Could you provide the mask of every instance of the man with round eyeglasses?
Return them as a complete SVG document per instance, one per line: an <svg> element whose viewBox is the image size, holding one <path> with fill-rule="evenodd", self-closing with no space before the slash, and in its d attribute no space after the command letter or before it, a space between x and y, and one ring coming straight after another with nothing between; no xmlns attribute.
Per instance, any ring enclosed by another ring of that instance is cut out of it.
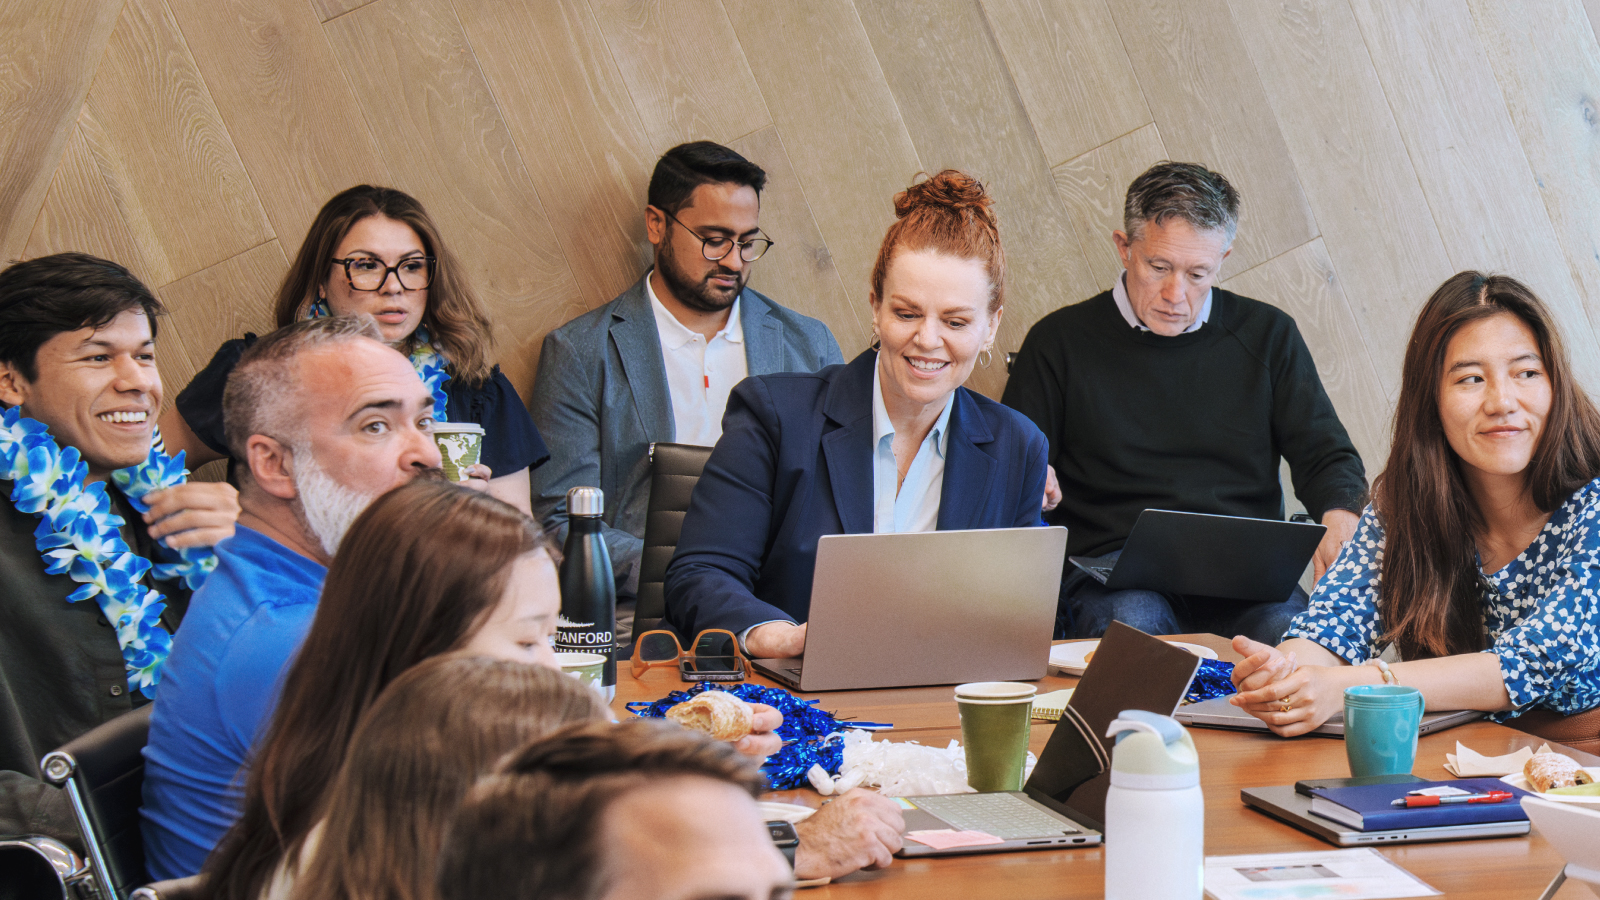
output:
<svg viewBox="0 0 1600 900"><path fill-rule="evenodd" d="M605 494L604 532L619 587L619 638L625 640L636 590L649 492L648 446L658 441L712 446L721 434L721 417L732 387L749 375L815 370L843 361L837 342L823 323L786 308L746 286L752 267L775 242L759 228L760 196L767 173L733 150L706 140L670 148L658 161L650 183L645 214L646 235L654 248L654 266L638 282L609 303L565 324L545 337L531 406L535 424L553 452L549 462L533 472L533 506L536 517L565 536L565 493L571 486L599 486Z"/></svg>

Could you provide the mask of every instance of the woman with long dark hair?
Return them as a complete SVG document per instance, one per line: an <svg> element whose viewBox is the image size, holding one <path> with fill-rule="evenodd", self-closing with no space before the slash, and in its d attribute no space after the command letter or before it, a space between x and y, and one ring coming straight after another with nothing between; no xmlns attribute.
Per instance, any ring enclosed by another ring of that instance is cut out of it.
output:
<svg viewBox="0 0 1600 900"><path fill-rule="evenodd" d="M1600 574L1600 413L1574 379L1565 349L1547 308L1525 285L1511 278L1468 271L1448 279L1421 309L1406 353L1390 458L1355 533L1277 649L1239 638L1234 646L1248 657L1234 669L1241 692L1232 701L1286 736L1305 733L1342 710L1344 688L1358 684L1397 683L1421 689L1429 709L1476 709L1558 739L1600 742L1600 724L1560 720L1600 706L1600 647L1595 600ZM1379 658L1391 644L1399 661Z"/></svg>
<svg viewBox="0 0 1600 900"><path fill-rule="evenodd" d="M359 719L386 687L405 671L430 657L460 651L558 668L548 641L560 608L553 548L533 520L481 492L421 478L381 496L357 518L331 564L313 624L288 673L269 729L254 750L246 778L241 816L206 863L215 900L257 900L284 859L296 859L312 827L327 814L326 794L349 749Z"/></svg>
<svg viewBox="0 0 1600 900"><path fill-rule="evenodd" d="M434 222L417 198L393 188L359 185L335 195L320 209L279 289L274 311L277 328L313 315L372 315L386 342L408 357L434 395L437 420L477 424L485 428L480 463L490 471L489 493L528 514L531 509L529 470L543 463L550 455L517 391L493 363L492 323L469 281L465 268L444 242ZM227 377L255 336L227 341L159 420L169 452L185 451L190 468L228 456L220 402Z"/></svg>

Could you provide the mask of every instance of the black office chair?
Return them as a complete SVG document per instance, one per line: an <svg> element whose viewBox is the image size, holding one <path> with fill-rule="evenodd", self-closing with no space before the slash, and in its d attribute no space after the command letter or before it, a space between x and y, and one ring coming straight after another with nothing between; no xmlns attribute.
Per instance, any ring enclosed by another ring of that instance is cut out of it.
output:
<svg viewBox="0 0 1600 900"><path fill-rule="evenodd" d="M84 839L88 871L102 900L124 900L132 890L150 881L145 868L139 813L144 769L142 750L147 741L152 704L148 704L104 723L45 756L39 765L46 780L66 790Z"/></svg>
<svg viewBox="0 0 1600 900"><path fill-rule="evenodd" d="M710 447L662 442L651 444L649 450L651 484L641 562L633 631L635 636L658 627L664 615L664 577L676 547L693 490L712 451Z"/></svg>

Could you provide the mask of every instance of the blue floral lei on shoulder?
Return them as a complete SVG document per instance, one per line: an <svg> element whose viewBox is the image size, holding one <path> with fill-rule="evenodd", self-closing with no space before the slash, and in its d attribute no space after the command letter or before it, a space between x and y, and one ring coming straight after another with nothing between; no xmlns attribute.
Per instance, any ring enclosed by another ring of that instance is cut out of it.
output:
<svg viewBox="0 0 1600 900"><path fill-rule="evenodd" d="M434 399L434 419L440 422L448 421L446 416L448 401L444 386L450 377L446 367L448 361L433 344L426 326L419 326L414 333L416 345L409 356L409 360ZM304 318L311 319L332 316L324 298L317 298L310 306Z"/></svg>
<svg viewBox="0 0 1600 900"><path fill-rule="evenodd" d="M66 598L71 603L95 597L107 621L113 625L126 664L129 688L153 699L163 666L171 650L172 636L159 620L166 607L164 596L140 583L152 570L157 580L179 579L190 591L198 588L217 564L212 548L191 548L175 551L158 542L164 560L154 564L132 551L119 532L126 521L112 512L104 482L84 483L89 470L75 447L60 448L43 423L23 416L19 407L0 410L0 478L13 483L10 499L17 509L41 518L35 533L36 547L43 556L47 574L66 574L81 585ZM149 510L145 495L186 482L188 474L181 451L176 458L165 455L157 432L147 459L138 465L114 471L110 476L138 513Z"/></svg>

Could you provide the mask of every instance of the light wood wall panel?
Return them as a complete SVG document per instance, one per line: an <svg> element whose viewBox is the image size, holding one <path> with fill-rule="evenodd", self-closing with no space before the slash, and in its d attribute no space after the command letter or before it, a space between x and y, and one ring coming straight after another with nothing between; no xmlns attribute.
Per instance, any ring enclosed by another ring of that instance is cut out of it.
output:
<svg viewBox="0 0 1600 900"><path fill-rule="evenodd" d="M1600 350L1564 259L1554 251L1557 238L1465 3L1454 0L1351 0L1356 15L1454 269L1482 269L1512 273L1530 285L1549 305L1571 343L1575 370L1589 383L1600 384Z"/></svg>
<svg viewBox="0 0 1600 900"><path fill-rule="evenodd" d="M528 165L528 172L580 289L560 309L549 310L556 324L610 300L635 281L651 260L643 225L644 200L654 154L621 75L587 4L581 0L457 0L456 11L512 136ZM548 322L534 332L548 331Z"/></svg>
<svg viewBox="0 0 1600 900"><path fill-rule="evenodd" d="M50 4L14 0L0 5L0 60L0 175L0 259L10 260L22 253L66 147L74 133L79 111L115 27L122 4L113 0L80 0Z"/></svg>
<svg viewBox="0 0 1600 900"><path fill-rule="evenodd" d="M631 285L651 260L641 217L654 159L675 142L705 138L729 144L769 168L762 223L779 243L752 273L760 290L829 324L848 355L867 343L867 276L892 213L891 198L921 170L969 168L996 194L1011 263L1011 295L999 350L1014 349L1038 316L1107 288L1120 268L1110 243L1127 181L1161 157L1198 161L1229 175L1244 195L1244 216L1225 284L1293 312L1370 470L1381 464L1407 329L1427 294L1458 267L1492 267L1529 280L1557 310L1589 388L1600 388L1600 212L1600 49L1594 27L1600 0L1402 0L806 0L67 0L0 4L0 243L6 258L77 248L122 260L174 307L161 350L170 396L223 338L266 326L266 303L317 210L333 193L360 182L390 183L419 195L464 258L496 321L501 363L527 394L543 334ZM1005 377L996 367L973 379L979 390L998 395Z"/></svg>
<svg viewBox="0 0 1600 900"><path fill-rule="evenodd" d="M1316 213L1317 226L1371 350L1388 397L1396 396L1409 323L1423 300L1454 271L1348 0L1299 0L1271 5L1242 0L1233 5L1234 15L1262 81L1301 184Z"/></svg>
<svg viewBox="0 0 1600 900"><path fill-rule="evenodd" d="M982 0L995 41L1006 58L1013 79L1035 129L1047 161L1052 165L1070 160L1153 121L1107 4L1098 0Z"/></svg>

